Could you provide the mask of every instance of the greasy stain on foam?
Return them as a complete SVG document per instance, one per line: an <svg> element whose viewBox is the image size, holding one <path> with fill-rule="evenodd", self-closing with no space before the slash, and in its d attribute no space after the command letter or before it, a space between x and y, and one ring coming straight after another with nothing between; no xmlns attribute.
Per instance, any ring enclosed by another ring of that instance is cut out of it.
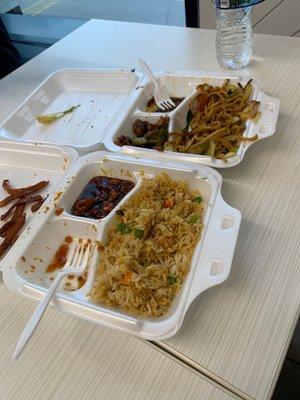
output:
<svg viewBox="0 0 300 400"><path fill-rule="evenodd" d="M55 202L60 198L63 193L64 192L61 191L57 192L54 198L54 202Z"/></svg>

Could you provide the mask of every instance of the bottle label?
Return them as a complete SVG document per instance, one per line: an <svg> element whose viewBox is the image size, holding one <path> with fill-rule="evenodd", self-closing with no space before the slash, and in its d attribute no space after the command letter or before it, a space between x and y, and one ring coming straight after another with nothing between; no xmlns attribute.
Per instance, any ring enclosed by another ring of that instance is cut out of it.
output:
<svg viewBox="0 0 300 400"><path fill-rule="evenodd" d="M262 2L266 0L215 0L215 6L220 9L231 9L242 8L252 6Z"/></svg>

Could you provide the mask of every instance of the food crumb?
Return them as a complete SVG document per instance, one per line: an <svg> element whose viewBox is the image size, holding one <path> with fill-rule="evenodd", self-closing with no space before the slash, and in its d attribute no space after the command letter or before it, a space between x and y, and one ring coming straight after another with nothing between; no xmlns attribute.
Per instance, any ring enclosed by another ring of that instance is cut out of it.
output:
<svg viewBox="0 0 300 400"><path fill-rule="evenodd" d="M66 236L64 241L69 244L73 241L73 240L72 236L68 235L70 236Z"/></svg>
<svg viewBox="0 0 300 400"><path fill-rule="evenodd" d="M44 213L46 213L49 209L48 205L47 207L46 205Z"/></svg>
<svg viewBox="0 0 300 400"><path fill-rule="evenodd" d="M26 258L23 256L22 255L21 260L24 262L26 262Z"/></svg>
<svg viewBox="0 0 300 400"><path fill-rule="evenodd" d="M53 281L54 279L54 277L50 277L49 280Z"/></svg>
<svg viewBox="0 0 300 400"><path fill-rule="evenodd" d="M38 261L42 263L43 261L43 259L39 257L34 257L33 259L34 261Z"/></svg>
<svg viewBox="0 0 300 400"><path fill-rule="evenodd" d="M105 248L105 247L101 241L97 240L96 243L98 252L99 251L100 252L104 250Z"/></svg>
<svg viewBox="0 0 300 400"><path fill-rule="evenodd" d="M57 216L61 215L63 213L64 209L65 208L60 207L56 207L55 214Z"/></svg>
<svg viewBox="0 0 300 400"><path fill-rule="evenodd" d="M57 192L55 196L54 201L55 202L59 199L63 192L61 191L59 192Z"/></svg>
<svg viewBox="0 0 300 400"><path fill-rule="evenodd" d="M83 276L78 276L77 281L78 279L78 289L79 289L85 284L86 280Z"/></svg>

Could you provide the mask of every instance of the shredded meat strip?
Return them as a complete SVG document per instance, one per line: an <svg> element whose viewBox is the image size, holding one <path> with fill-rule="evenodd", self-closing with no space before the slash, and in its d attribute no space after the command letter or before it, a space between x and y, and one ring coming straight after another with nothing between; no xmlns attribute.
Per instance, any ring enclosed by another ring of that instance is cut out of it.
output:
<svg viewBox="0 0 300 400"><path fill-rule="evenodd" d="M26 214L24 213L19 219L15 221L13 225L11 225L7 231L5 239L1 244L0 247L0 257L10 248L17 239L18 238L18 234L20 230L24 225L26 220Z"/></svg>
<svg viewBox="0 0 300 400"><path fill-rule="evenodd" d="M11 213L17 206L21 204L25 204L31 202L37 202L42 200L43 199L42 196L39 195L35 195L33 196L22 198L14 203L5 213L1 215L0 219L2 220L6 220Z"/></svg>
<svg viewBox="0 0 300 400"><path fill-rule="evenodd" d="M11 186L8 179L7 179L3 181L2 185L9 195L9 196L0 201L0 207L4 207L12 201L18 198L21 198L38 191L42 189L48 185L50 181L41 181L31 186L16 189Z"/></svg>
<svg viewBox="0 0 300 400"><path fill-rule="evenodd" d="M47 198L49 196L45 196L47 197L43 198L35 203L31 206L31 210L33 213L37 211L38 209L39 211L39 209Z"/></svg>
<svg viewBox="0 0 300 400"><path fill-rule="evenodd" d="M15 211L12 218L7 222L0 228L0 237L6 237L7 233L9 229L17 220L21 218L25 208L25 204L24 203L16 206Z"/></svg>

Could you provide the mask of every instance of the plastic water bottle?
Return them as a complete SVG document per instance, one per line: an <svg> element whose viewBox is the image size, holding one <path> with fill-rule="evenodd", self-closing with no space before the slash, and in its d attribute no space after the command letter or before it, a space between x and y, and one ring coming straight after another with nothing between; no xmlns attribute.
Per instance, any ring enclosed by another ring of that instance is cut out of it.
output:
<svg viewBox="0 0 300 400"><path fill-rule="evenodd" d="M244 67L249 64L252 54L252 27L251 22L252 6L242 8L226 9L216 8L217 20L217 26L216 47L217 59L220 66L225 69L239 69Z"/></svg>

